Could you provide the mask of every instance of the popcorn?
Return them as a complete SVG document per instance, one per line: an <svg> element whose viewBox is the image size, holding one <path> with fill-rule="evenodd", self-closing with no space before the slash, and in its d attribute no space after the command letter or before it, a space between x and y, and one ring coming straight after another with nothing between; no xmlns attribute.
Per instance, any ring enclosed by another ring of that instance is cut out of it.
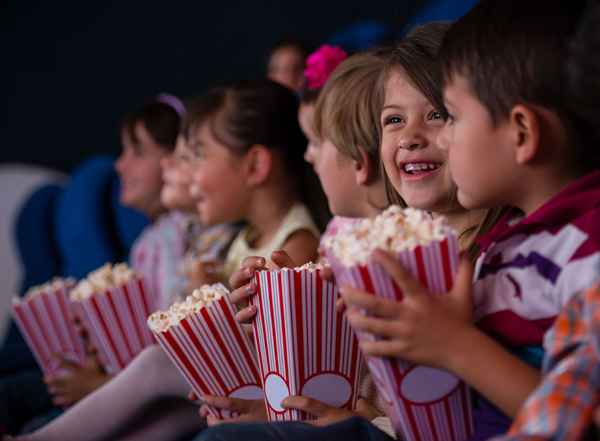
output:
<svg viewBox="0 0 600 441"><path fill-rule="evenodd" d="M34 286L28 290L23 298L13 298L13 304L14 304L29 300L36 296L38 296L43 293L49 293L63 289L68 290L72 288L75 284L75 280L72 278L64 278L56 277L52 279L52 280L40 285Z"/></svg>
<svg viewBox="0 0 600 441"><path fill-rule="evenodd" d="M115 287L126 284L136 276L135 272L124 263L116 264L113 267L109 262L89 274L86 279L82 279L70 293L70 299L80 301L86 299L96 293L103 293L108 290Z"/></svg>
<svg viewBox="0 0 600 441"><path fill-rule="evenodd" d="M294 268L294 271L301 271L305 270L312 271L316 271L325 269L328 266L324 264L319 262L315 263L311 261L301 266L297 267Z"/></svg>
<svg viewBox="0 0 600 441"><path fill-rule="evenodd" d="M442 240L454 232L444 218L434 218L425 211L409 208L403 209L398 206L392 206L373 219L363 219L355 223L347 223L340 226L336 235L326 237L323 246L337 259L346 266L363 265L367 263L372 252L378 248L395 253L412 250L419 246L425 246L433 242Z"/></svg>
<svg viewBox="0 0 600 441"><path fill-rule="evenodd" d="M197 313L203 308L209 305L213 302L230 293L224 285L218 283L211 285L204 285L200 288L196 289L181 302L176 302L170 306L168 310L164 311L156 311L147 318L148 325L153 332L157 333L167 331L170 327L178 325L182 320L191 315Z"/></svg>

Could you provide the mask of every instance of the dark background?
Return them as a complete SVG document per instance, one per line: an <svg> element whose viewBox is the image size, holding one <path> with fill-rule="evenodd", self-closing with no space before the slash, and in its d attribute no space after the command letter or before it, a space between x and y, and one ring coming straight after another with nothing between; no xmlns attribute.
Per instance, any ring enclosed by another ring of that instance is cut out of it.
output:
<svg viewBox="0 0 600 441"><path fill-rule="evenodd" d="M229 80L264 75L267 50L282 36L298 36L317 44L324 42L345 28L363 20L375 20L387 25L392 32L398 35L407 21L426 4L427 0L399 0L395 1L369 0L240 1L84 1L76 2L20 1L12 0L4 5L0 20L2 33L2 64L4 92L2 122L0 126L0 162L22 162L40 164L67 171L93 153L119 153L118 127L122 115L156 93L169 92L184 97L197 94L213 84Z"/></svg>

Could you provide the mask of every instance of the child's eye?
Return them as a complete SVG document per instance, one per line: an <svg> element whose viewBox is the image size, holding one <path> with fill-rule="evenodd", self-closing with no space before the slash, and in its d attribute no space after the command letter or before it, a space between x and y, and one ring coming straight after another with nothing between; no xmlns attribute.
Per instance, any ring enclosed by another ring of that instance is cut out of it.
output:
<svg viewBox="0 0 600 441"><path fill-rule="evenodd" d="M447 114L444 112L436 110L432 111L428 114L428 120L444 120L447 118Z"/></svg>
<svg viewBox="0 0 600 441"><path fill-rule="evenodd" d="M405 121L404 120L402 117L396 115L392 115L387 117L384 119L384 126L386 126L392 124L400 124Z"/></svg>

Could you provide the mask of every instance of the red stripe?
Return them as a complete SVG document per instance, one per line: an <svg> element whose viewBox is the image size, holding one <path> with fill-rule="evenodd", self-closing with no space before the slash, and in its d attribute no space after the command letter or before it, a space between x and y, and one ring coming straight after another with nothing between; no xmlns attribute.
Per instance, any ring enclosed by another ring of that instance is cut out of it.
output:
<svg viewBox="0 0 600 441"><path fill-rule="evenodd" d="M41 365L44 370L49 370L49 360L45 357L44 353L41 349L41 343L38 341L26 316L21 310L21 305L14 305L14 311L20 320L20 323L24 326L22 330L30 339L30 341L34 348L32 348L37 355L39 359Z"/></svg>
<svg viewBox="0 0 600 441"><path fill-rule="evenodd" d="M359 266L359 272L361 276L363 282L365 286L365 291L371 294L375 294L375 289L367 266Z"/></svg>
<svg viewBox="0 0 600 441"><path fill-rule="evenodd" d="M145 342L143 336L143 331L140 327L139 318L132 304L129 290L126 284L122 286L122 287L126 300L128 308L130 313L133 318L134 325L134 329L139 341L142 348L145 347Z"/></svg>
<svg viewBox="0 0 600 441"><path fill-rule="evenodd" d="M335 335L341 338L342 332L342 326L347 320L345 316L344 311L338 310L336 312L336 326ZM341 372L342 372L342 351L341 349L342 345L339 341L340 346L335 354L335 363L334 368ZM354 359L355 347L352 347L353 351L351 355L351 360L352 372L354 372L356 363L353 363ZM350 327L346 326L348 332L352 334L350 342L352 344L356 337ZM353 374L351 374L351 378L353 378Z"/></svg>
<svg viewBox="0 0 600 441"><path fill-rule="evenodd" d="M391 281L392 287L395 297L397 301L401 301L403 298L403 294L401 289L400 288L393 279Z"/></svg>
<svg viewBox="0 0 600 441"><path fill-rule="evenodd" d="M302 385L305 378L304 355L305 354L303 336L303 305L302 296L295 295L294 299L296 316L295 324L296 322L297 346L296 359L297 359L300 382ZM294 271L294 286L301 286L301 276L300 272Z"/></svg>
<svg viewBox="0 0 600 441"><path fill-rule="evenodd" d="M177 356L177 360L185 366L187 372L191 375L194 380L199 386L202 391L207 394L210 394L211 392L204 381L203 381L193 365L188 358L184 351L182 350L177 341L173 336L170 331L165 331L162 335Z"/></svg>
<svg viewBox="0 0 600 441"><path fill-rule="evenodd" d="M67 330L72 341L76 351L79 355L83 355L83 345L81 341L81 338L77 331L76 331L72 322L73 318L70 309L67 305L66 294L61 293L58 298L59 307L64 317L68 320L66 323Z"/></svg>
<svg viewBox="0 0 600 441"><path fill-rule="evenodd" d="M127 352L128 350L127 358L133 357L134 353L129 342L128 335L126 331L122 322L122 318L120 312L116 306L113 299L113 290L107 290L105 294L107 297L117 322L120 331L126 346Z"/></svg>
<svg viewBox="0 0 600 441"><path fill-rule="evenodd" d="M463 406L463 415L466 433L469 436L471 436L474 430L473 423L471 416L471 410L469 407L470 400L469 400L467 395L469 391L466 385L463 383L459 386L461 397L461 402Z"/></svg>
<svg viewBox="0 0 600 441"><path fill-rule="evenodd" d="M258 311L257 318L260 322L262 329L263 340L266 345L266 341L264 341L267 337L264 316L263 293L263 289L258 272L255 273L256 284L258 292L256 297L258 298L259 306ZM261 371L261 382L264 386L264 380L263 376L265 376L267 372L271 370L268 355L267 348L263 347L261 349L259 334L255 328L255 339L256 347L257 351L261 351L265 356L267 363L268 364L266 368L263 364L263 357L259 355L259 360ZM256 320L254 326L256 326Z"/></svg>
<svg viewBox="0 0 600 441"><path fill-rule="evenodd" d="M433 417L431 407L430 405L425 405L426 413L430 428L432 430L433 434L433 439L436 440L442 441L446 441L441 438L439 432L438 434L437 426Z"/></svg>
<svg viewBox="0 0 600 441"><path fill-rule="evenodd" d="M222 377L211 361L211 359L194 333L187 319L185 319L180 322L180 324L186 332L186 333L191 340L194 345L194 348L197 350L201 357L206 363L211 373L215 380L224 391L228 391L229 389L225 384ZM217 393L217 391L213 391L213 393Z"/></svg>
<svg viewBox="0 0 600 441"><path fill-rule="evenodd" d="M146 316L147 317L150 313L150 309L148 302L147 295L148 295L145 289L145 286L142 279L138 279L137 281L138 287L140 291L143 304L144 308L144 312Z"/></svg>
<svg viewBox="0 0 600 441"><path fill-rule="evenodd" d="M100 322L103 329L109 341L111 347L106 349L110 349L116 358L119 364L118 368L124 368L125 364L119 352L116 348L115 344L110 331L100 311L100 309L97 303L97 299L93 296L89 299L95 311L97 317Z"/></svg>
<svg viewBox="0 0 600 441"><path fill-rule="evenodd" d="M247 341L242 334L243 331L235 319L224 297L218 301L222 307L226 311L224 315L234 336L243 353L245 359L252 372L253 377L258 384L262 384L261 377L257 371L255 359L250 352L247 343Z"/></svg>
<svg viewBox="0 0 600 441"><path fill-rule="evenodd" d="M47 349L51 350L52 346L47 338L46 334L43 331L42 321L38 312L35 304L32 299L32 301L28 302L28 304L34 316L37 323L42 329L41 335Z"/></svg>
<svg viewBox="0 0 600 441"><path fill-rule="evenodd" d="M323 292L322 294L323 283L321 278L318 272L315 276L316 282L316 309L317 313L316 322L316 351L317 371L323 370L322 361L322 340L324 315L323 306Z"/></svg>
<svg viewBox="0 0 600 441"><path fill-rule="evenodd" d="M417 266L418 278L421 283L424 287L429 287L427 280L427 274L424 263L422 249L419 245L414 251Z"/></svg>
<svg viewBox="0 0 600 441"><path fill-rule="evenodd" d="M61 331L60 330L58 320L48 299L48 294L44 292L41 295L44 305L53 328L52 330L54 335L56 336L59 342L59 346L62 352L69 352L68 343L64 339Z"/></svg>
<svg viewBox="0 0 600 441"><path fill-rule="evenodd" d="M269 330L273 340L273 349L275 365L275 371L280 372L279 368L278 355L278 349L277 334L273 304L273 298L274 296L270 274L267 274L268 294L268 301L270 312L271 323L271 327ZM289 380L287 377L285 381Z"/></svg>
<svg viewBox="0 0 600 441"><path fill-rule="evenodd" d="M411 428L411 430L415 437L415 441L420 441L422 440L415 417L413 413L413 405L407 400L401 397L403 402L404 407L407 416L409 420L409 424Z"/></svg>
<svg viewBox="0 0 600 441"><path fill-rule="evenodd" d="M448 240L446 239L440 243L440 249L441 253L445 284L446 290L448 291L452 288L453 282L453 275L450 262L449 249L448 244Z"/></svg>
<svg viewBox="0 0 600 441"><path fill-rule="evenodd" d="M212 319L208 313L207 308L201 308L200 313L205 320L205 324L208 326L211 332L211 337L215 339L218 346L222 351L224 357L226 358L228 365L233 372L239 385L246 383L242 378L242 376L233 360L230 355L228 348L222 338L219 332L213 322Z"/></svg>
<svg viewBox="0 0 600 441"><path fill-rule="evenodd" d="M447 396L443 401L446 418L450 433L452 441L457 441L457 429L459 428L454 427L453 419L449 401Z"/></svg>
<svg viewBox="0 0 600 441"><path fill-rule="evenodd" d="M284 324L281 332L283 336L284 361L286 378L289 382L290 374L288 363L288 353L287 340L285 326L285 312L283 304L283 299L284 299L282 278L285 272L281 271L277 275L277 279L279 292L280 312L281 318Z"/></svg>

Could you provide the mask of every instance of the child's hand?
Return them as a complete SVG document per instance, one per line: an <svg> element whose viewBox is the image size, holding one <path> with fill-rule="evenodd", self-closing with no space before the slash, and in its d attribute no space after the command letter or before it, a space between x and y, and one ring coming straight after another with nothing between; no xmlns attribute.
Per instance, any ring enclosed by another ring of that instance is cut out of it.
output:
<svg viewBox="0 0 600 441"><path fill-rule="evenodd" d="M289 396L282 401L281 406L286 409L294 409L306 412L309 414L317 417L317 419L306 422L316 426L324 426L350 418L358 415L370 420L378 416L368 404L365 406L364 400L359 400L359 404L356 412L331 406L315 399L303 396Z"/></svg>
<svg viewBox="0 0 600 441"><path fill-rule="evenodd" d="M272 262L268 264L264 258L260 257L249 257L244 260L241 267L230 277L230 284L233 289L229 297L232 302L240 308L236 315L236 321L246 324L251 322L257 312L256 307L252 305L248 305L248 299L256 293L256 288L254 280L254 275L256 271L267 269L277 269L287 267L295 267L294 263L286 252L280 250L272 252L271 257Z"/></svg>
<svg viewBox="0 0 600 441"><path fill-rule="evenodd" d="M186 263L185 268L186 276L189 282L189 286L190 290L201 287L206 284L213 284L219 282L218 274L219 262L213 261L204 261L197 259L192 259Z"/></svg>
<svg viewBox="0 0 600 441"><path fill-rule="evenodd" d="M224 423L258 422L267 420L266 408L263 400L248 400L232 398L212 396L205 395L202 399L204 403L201 407L199 412L200 416L206 418L208 426L212 426ZM228 418L221 419L210 414L207 405L223 410L231 411L235 416Z"/></svg>
<svg viewBox="0 0 600 441"><path fill-rule="evenodd" d="M44 380L53 399L53 403L58 406L67 407L72 405L107 382L111 377L103 371L95 356L88 355L84 361L83 365L79 365L58 355L60 362L60 366L57 372L53 375L44 377Z"/></svg>
<svg viewBox="0 0 600 441"><path fill-rule="evenodd" d="M461 353L454 345L465 344L465 338L459 337L472 328L472 265L467 261L462 261L452 290L444 295L434 296L406 271L392 255L379 250L373 254L374 260L382 265L402 290L404 297L401 302L381 298L347 287L340 288L344 302L349 308L347 316L353 329L373 334L383 339L375 341L361 341L361 349L366 355L399 357L418 364L423 364L452 370L452 357Z"/></svg>

